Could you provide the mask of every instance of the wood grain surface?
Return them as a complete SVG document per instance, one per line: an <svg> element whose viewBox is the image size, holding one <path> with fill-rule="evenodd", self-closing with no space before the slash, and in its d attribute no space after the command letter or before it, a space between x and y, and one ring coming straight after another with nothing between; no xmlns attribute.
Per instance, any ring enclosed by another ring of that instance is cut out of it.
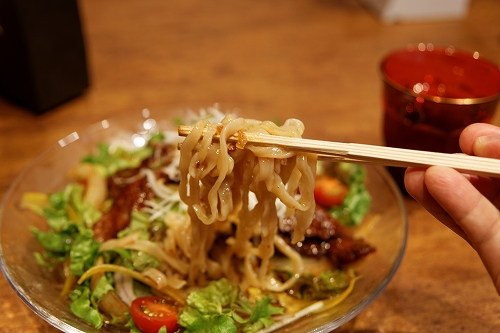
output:
<svg viewBox="0 0 500 333"><path fill-rule="evenodd" d="M470 51L477 51L500 64L500 0L471 0L469 14L465 19L383 25L376 16L354 0L248 0L211 2L199 0L84 0L79 3L88 58L90 88L82 95L40 116L0 97L0 196L4 196L13 180L45 149L69 133L80 130L101 119L150 107L209 105L218 102L243 107L245 117L263 119L297 117L306 123L306 137L381 145L381 84L378 73L379 60L388 52L411 43L432 43L436 45L450 45ZM406 198L409 220L409 236L407 250L399 270L384 292L353 320L336 331L343 332L372 333L461 332L490 333L500 331L500 300L476 253L460 238L444 227L410 198ZM25 306L2 276L0 280L0 332L58 332ZM496 116L493 123L500 124Z"/></svg>

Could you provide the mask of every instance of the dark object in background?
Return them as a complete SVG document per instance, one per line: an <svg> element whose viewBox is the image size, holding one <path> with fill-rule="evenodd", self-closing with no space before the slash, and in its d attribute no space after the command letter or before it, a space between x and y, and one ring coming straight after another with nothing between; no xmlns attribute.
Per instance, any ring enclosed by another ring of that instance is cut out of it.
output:
<svg viewBox="0 0 500 333"><path fill-rule="evenodd" d="M38 113L46 111L83 93L88 86L88 79L84 44L78 8L77 0L0 0L0 94Z"/></svg>

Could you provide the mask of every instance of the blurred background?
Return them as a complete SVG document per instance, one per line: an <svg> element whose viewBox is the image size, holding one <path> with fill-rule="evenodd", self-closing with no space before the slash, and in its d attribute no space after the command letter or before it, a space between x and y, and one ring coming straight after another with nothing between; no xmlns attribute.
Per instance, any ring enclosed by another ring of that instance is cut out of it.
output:
<svg viewBox="0 0 500 333"><path fill-rule="evenodd" d="M385 21L369 1L353 0L306 0L284 1L241 0L237 1L166 0L79 0L78 5L86 59L88 87L75 97L39 114L5 96L0 97L0 196L4 195L14 179L38 154L64 136L105 118L149 108L176 106L209 105L217 102L241 107L246 118L273 119L276 115L300 118L306 124L306 137L374 144L381 144L381 84L378 67L383 56L394 49L417 43L432 43L477 52L500 64L500 0L470 0L463 15L428 17L423 16ZM458 281L458 277L440 273L433 275L434 270L453 256L453 247L465 247L464 242L444 246L447 240L457 240L451 232L435 238L437 260L422 273L420 268L428 263L425 226L417 224L419 219L429 219L428 214L408 199L410 222L415 221L411 231L421 236L419 243L409 242L408 254L414 261L405 263L394 281L380 299L363 313L358 325L345 328L345 332L492 332L499 324L500 305L493 288L483 287L490 283L473 251L453 262L471 282L468 301L459 296L460 285L447 286ZM50 332L55 331L23 306L2 278L0 293L0 315L12 321L25 314L18 326L19 332ZM408 301L416 306L411 312L401 313L395 308ZM433 284L433 296L416 294ZM488 304L486 311L481 304Z"/></svg>

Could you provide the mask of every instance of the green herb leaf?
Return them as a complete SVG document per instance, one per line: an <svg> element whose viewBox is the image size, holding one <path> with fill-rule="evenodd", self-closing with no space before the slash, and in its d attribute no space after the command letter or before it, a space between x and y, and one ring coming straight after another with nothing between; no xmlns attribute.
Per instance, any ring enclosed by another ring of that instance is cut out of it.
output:
<svg viewBox="0 0 500 333"><path fill-rule="evenodd" d="M207 333L237 333L237 328L231 318L225 315L213 315L211 316L205 315L198 317L191 322L190 326L186 328L186 332Z"/></svg>
<svg viewBox="0 0 500 333"><path fill-rule="evenodd" d="M188 333L196 331L211 333L220 332L235 332L240 329L246 332L255 332L263 327L267 327L273 323L271 315L282 313L285 309L272 306L270 297L265 297L253 304L246 298L237 285L231 283L225 279L221 279L216 281L212 281L208 286L200 290L191 292L187 299L187 303L181 312L179 318L179 324L187 329Z"/></svg>
<svg viewBox="0 0 500 333"><path fill-rule="evenodd" d="M371 197L366 188L364 183L366 176L366 169L362 165L339 162L341 163L333 163L328 166L325 171L326 173L339 179L349 186L349 191L341 205L331 208L330 212L334 218L335 218L343 224L349 226L354 226L360 224L369 210L371 202Z"/></svg>

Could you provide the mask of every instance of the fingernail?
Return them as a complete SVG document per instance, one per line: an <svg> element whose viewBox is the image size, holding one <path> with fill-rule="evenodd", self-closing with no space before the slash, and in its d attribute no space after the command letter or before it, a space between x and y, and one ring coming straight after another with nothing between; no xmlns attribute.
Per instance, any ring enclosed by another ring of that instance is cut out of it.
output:
<svg viewBox="0 0 500 333"><path fill-rule="evenodd" d="M500 141L500 134L491 135L483 136L476 138L473 146L473 150L474 154L478 156L489 157L499 158L500 151L498 148Z"/></svg>
<svg viewBox="0 0 500 333"><path fill-rule="evenodd" d="M494 134L496 135L481 136L477 138L476 139L475 143L479 143L480 144L489 142L494 141L500 140L500 134Z"/></svg>

